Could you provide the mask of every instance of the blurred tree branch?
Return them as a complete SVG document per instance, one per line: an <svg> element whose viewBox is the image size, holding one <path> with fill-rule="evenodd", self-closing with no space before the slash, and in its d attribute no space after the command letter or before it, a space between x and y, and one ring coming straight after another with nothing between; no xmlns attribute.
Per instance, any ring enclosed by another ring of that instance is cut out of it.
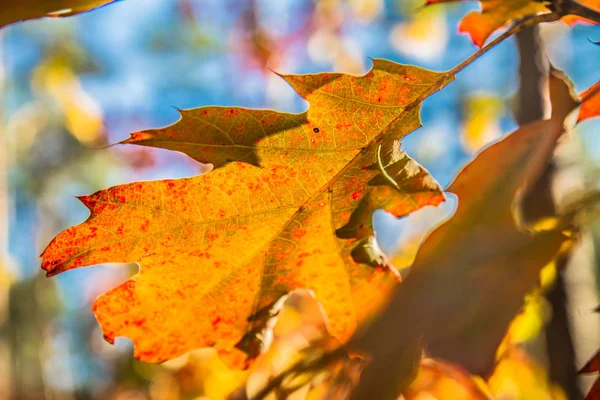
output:
<svg viewBox="0 0 600 400"><path fill-rule="evenodd" d="M600 11L595 10L581 4L574 0L552 0L550 5L548 7L553 11L562 16L570 15L574 15L582 17L589 20L600 24Z"/></svg>
<svg viewBox="0 0 600 400"><path fill-rule="evenodd" d="M564 254L556 261L557 277L555 284L545 296L552 308L552 318L545 327L546 343L545 349L548 357L550 379L555 383L559 384L569 399L581 399L582 395L578 387L577 377L575 365L575 353L567 308L567 298L565 282L562 272L568 261L569 254ZM519 71L520 79L520 87L518 95L518 105L515 115L517 121L521 126L543 118L544 114L544 95L542 90L544 78L547 74L548 65L544 55L539 35L539 28L535 26L517 33L517 42L520 59ZM549 217L555 216L557 212L555 201L552 191L552 185L557 169L555 161L548 164L543 174L522 199L523 217L530 223Z"/></svg>

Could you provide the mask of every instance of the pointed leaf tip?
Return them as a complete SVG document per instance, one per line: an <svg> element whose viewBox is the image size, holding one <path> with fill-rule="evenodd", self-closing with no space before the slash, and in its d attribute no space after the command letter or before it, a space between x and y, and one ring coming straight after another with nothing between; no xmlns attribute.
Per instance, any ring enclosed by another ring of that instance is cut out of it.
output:
<svg viewBox="0 0 600 400"><path fill-rule="evenodd" d="M117 143L122 144L135 144L146 140L150 140L152 139L152 135L146 131L137 131L139 132L135 132L131 133L129 137Z"/></svg>
<svg viewBox="0 0 600 400"><path fill-rule="evenodd" d="M90 210L93 208L94 201L93 199L93 195L83 195L79 196L75 196L75 198L81 202L84 206Z"/></svg>

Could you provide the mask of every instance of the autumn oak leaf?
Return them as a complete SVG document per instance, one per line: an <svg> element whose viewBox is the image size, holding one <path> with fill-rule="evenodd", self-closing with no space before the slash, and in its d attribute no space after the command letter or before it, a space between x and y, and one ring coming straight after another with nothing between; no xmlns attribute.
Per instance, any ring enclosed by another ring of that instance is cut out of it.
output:
<svg viewBox="0 0 600 400"><path fill-rule="evenodd" d="M63 17L70 16L84 12L115 2L116 0L19 0L17 1L5 1L0 7L0 28L10 24L30 19L35 19L45 17Z"/></svg>
<svg viewBox="0 0 600 400"><path fill-rule="evenodd" d="M257 353L257 334L263 329L275 303L293 289L310 289L321 303L327 315L330 333L345 342L355 329L386 302L398 279L373 248L372 212L382 208L399 218L426 205L437 205L445 198L433 178L402 151L398 141L420 126L419 111L421 101L451 81L453 75L375 59L372 70L363 76L329 73L282 76L311 105L306 113L294 114L239 108L207 107L183 111L179 122L165 128L135 133L123 142L183 152L199 162L213 164L214 170L192 178L134 183L116 186L79 199L91 210L88 220L59 234L43 253L42 267L49 276L76 268L110 262L137 262L141 272L97 299L92 308L107 340L112 341L117 335L133 339L137 358L154 363L170 359L196 348L214 346L230 366L242 366Z"/></svg>
<svg viewBox="0 0 600 400"><path fill-rule="evenodd" d="M459 23L459 32L468 34L477 46L482 47L491 34L505 25L523 18L550 12L543 1L529 0L480 0L481 7L481 11L473 11L468 13ZM600 10L600 0L579 0L581 4L585 5L593 9ZM579 17L570 15L563 17L563 21L569 24L584 21L590 22ZM466 0L427 0L426 5L441 3L461 2Z"/></svg>
<svg viewBox="0 0 600 400"><path fill-rule="evenodd" d="M519 198L538 178L550 160L558 140L565 132L563 120L579 104L569 85L554 75L550 80L552 118L524 126L485 149L458 174L447 190L458 197L458 208L451 218L431 232L421 246L408 275L392 298L388 307L366 330L358 332L349 344L371 355L372 359L364 371L354 398L394 399L406 386L407 376L398 373L416 365L421 354L414 351L415 346L424 345L429 356L458 364L472 373L485 376L493 369L496 352L511 322L523 306L525 295L537 285L541 269L554 259L568 239L560 230L533 232L522 225L517 213Z"/></svg>

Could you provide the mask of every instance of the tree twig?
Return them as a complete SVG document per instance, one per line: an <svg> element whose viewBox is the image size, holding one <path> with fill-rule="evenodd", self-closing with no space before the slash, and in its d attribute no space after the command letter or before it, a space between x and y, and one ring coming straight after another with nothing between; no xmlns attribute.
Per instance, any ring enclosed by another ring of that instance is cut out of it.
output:
<svg viewBox="0 0 600 400"><path fill-rule="evenodd" d="M269 381L263 388L250 398L250 400L262 400L268 396L273 391L282 385L283 382L290 376L304 373L309 371L316 370L323 368L332 363L348 355L347 352L341 347L336 349L325 353L321 356L308 361L302 360L293 365L289 368L271 379Z"/></svg>
<svg viewBox="0 0 600 400"><path fill-rule="evenodd" d="M562 17L568 15L575 15L589 20L600 24L600 11L592 9L574 0L552 0L550 5L547 7Z"/></svg>
<svg viewBox="0 0 600 400"><path fill-rule="evenodd" d="M561 16L557 13L553 12L549 13L531 16L518 21L510 28L491 42L486 45L452 69L449 73L449 75L455 75L461 71L475 60L487 52L492 48L503 41L510 37L531 26L539 24L539 23L552 22L559 20Z"/></svg>

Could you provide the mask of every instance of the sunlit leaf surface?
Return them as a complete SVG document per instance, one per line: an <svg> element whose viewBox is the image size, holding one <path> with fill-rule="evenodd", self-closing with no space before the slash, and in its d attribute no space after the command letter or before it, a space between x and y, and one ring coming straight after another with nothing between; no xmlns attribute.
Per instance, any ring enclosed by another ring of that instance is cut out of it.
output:
<svg viewBox="0 0 600 400"><path fill-rule="evenodd" d="M459 25L459 31L468 34L477 46L482 47L490 36L495 31L508 23L527 17L542 13L549 13L550 11L542 1L530 0L480 0L481 7L481 11L473 11L467 14L461 21ZM585 0L579 2L593 9L600 10L600 1L596 0ZM562 19L569 24L581 21L588 21L576 16L567 16ZM427 4L446 3L464 1L466 0L427 0Z"/></svg>
<svg viewBox="0 0 600 400"><path fill-rule="evenodd" d="M443 194L428 173L401 151L397 141L419 126L419 102L449 81L448 75L376 59L372 70L363 76L326 73L314 75L287 75L283 77L311 106L302 115L238 108L211 107L182 111L182 120L167 128L136 133L123 142L181 151L200 162L213 164L215 169L204 175L186 179L142 182L118 186L79 198L92 212L87 221L60 234L43 253L43 268L51 275L75 268L109 262L139 262L141 273L97 299L93 309L108 341L120 335L134 340L136 356L145 361L164 361L196 348L215 346L231 365L240 365L259 351L256 335L263 328L276 301L293 289L310 289L325 308L331 333L343 342L351 336L358 325L384 304L398 280L372 241L372 212L379 207L399 217L425 206L443 202ZM384 138L381 153L376 143Z"/></svg>

